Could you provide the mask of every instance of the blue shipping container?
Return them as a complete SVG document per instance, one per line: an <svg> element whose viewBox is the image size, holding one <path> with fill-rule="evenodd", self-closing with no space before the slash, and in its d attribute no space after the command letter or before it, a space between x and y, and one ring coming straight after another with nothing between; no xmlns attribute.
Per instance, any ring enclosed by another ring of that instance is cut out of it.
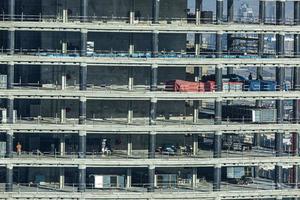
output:
<svg viewBox="0 0 300 200"><path fill-rule="evenodd" d="M262 80L261 83L261 91L276 91L276 82L274 81L268 81Z"/></svg>
<svg viewBox="0 0 300 200"><path fill-rule="evenodd" d="M244 90L249 91L260 91L261 89L261 81L259 80L249 80L251 81L246 81L245 83Z"/></svg>

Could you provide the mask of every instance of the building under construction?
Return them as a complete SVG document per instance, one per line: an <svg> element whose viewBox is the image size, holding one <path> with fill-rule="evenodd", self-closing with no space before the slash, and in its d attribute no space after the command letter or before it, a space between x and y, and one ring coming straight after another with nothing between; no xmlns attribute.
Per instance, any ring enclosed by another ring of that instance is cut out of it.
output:
<svg viewBox="0 0 300 200"><path fill-rule="evenodd" d="M1 113L0 136L0 199L295 199L300 198L299 172L300 86L300 0L255 0L257 13L243 2L235 0L43 0L0 0L0 39L0 108ZM208 1L214 10L207 6ZM192 10L189 3L195 4Z"/></svg>

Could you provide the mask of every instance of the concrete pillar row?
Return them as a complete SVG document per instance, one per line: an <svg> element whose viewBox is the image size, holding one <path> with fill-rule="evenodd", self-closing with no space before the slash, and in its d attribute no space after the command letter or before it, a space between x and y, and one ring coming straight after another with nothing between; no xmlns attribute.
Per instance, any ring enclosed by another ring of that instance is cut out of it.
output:
<svg viewBox="0 0 300 200"><path fill-rule="evenodd" d="M156 134L158 133L154 132L150 132L149 137L149 143L148 148L149 146L148 155L149 153L148 157L151 159L154 159L155 158L156 142Z"/></svg>
<svg viewBox="0 0 300 200"><path fill-rule="evenodd" d="M5 192L12 192L13 190L13 165L9 164L7 165L6 166L6 181L5 188Z"/></svg>
<svg viewBox="0 0 300 200"><path fill-rule="evenodd" d="M12 158L13 156L13 138L14 134L13 130L8 130L6 133L6 153L5 157L8 158Z"/></svg>
<svg viewBox="0 0 300 200"><path fill-rule="evenodd" d="M78 181L78 192L85 192L86 188L86 165L79 165L78 168L78 173L79 171L78 176L79 174Z"/></svg>
<svg viewBox="0 0 300 200"><path fill-rule="evenodd" d="M78 147L79 145L78 157L83 159L86 158L86 139L87 135L86 131L79 131L79 143Z"/></svg>
<svg viewBox="0 0 300 200"><path fill-rule="evenodd" d="M213 191L220 191L221 187L221 165L215 165L214 168L214 172L213 187Z"/></svg>
<svg viewBox="0 0 300 200"><path fill-rule="evenodd" d="M151 165L148 167L148 185L149 183L148 188L148 192L154 192L155 188L155 166Z"/></svg>

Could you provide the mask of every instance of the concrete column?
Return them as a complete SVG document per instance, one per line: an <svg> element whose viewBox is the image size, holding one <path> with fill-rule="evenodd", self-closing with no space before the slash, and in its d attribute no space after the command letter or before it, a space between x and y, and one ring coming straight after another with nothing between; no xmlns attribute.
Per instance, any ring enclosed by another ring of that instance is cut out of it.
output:
<svg viewBox="0 0 300 200"><path fill-rule="evenodd" d="M87 108L86 103L86 98L84 97L80 97L79 108L79 124L85 124L86 122L86 106Z"/></svg>
<svg viewBox="0 0 300 200"><path fill-rule="evenodd" d="M195 167L193 168L192 169L192 187L193 189L197 188L197 170L199 170Z"/></svg>
<svg viewBox="0 0 300 200"><path fill-rule="evenodd" d="M159 45L159 31L153 31L152 36L152 57L158 57Z"/></svg>
<svg viewBox="0 0 300 200"><path fill-rule="evenodd" d="M8 14L11 21L13 21L15 16L14 17L15 13L15 0L9 0L7 1L8 5Z"/></svg>
<svg viewBox="0 0 300 200"><path fill-rule="evenodd" d="M215 165L214 168L214 174L213 187L213 191L220 191L221 187L221 165Z"/></svg>
<svg viewBox="0 0 300 200"><path fill-rule="evenodd" d="M129 54L131 57L134 53L134 34L133 33L129 33Z"/></svg>
<svg viewBox="0 0 300 200"><path fill-rule="evenodd" d="M223 66L221 65L217 65L215 68L215 72L216 88L216 92L222 92L223 90L223 83L222 78L223 70Z"/></svg>
<svg viewBox="0 0 300 200"><path fill-rule="evenodd" d="M253 146L259 147L261 142L261 138L260 140L261 137L261 134L259 133L254 133L254 137Z"/></svg>
<svg viewBox="0 0 300 200"><path fill-rule="evenodd" d="M88 18L87 19L88 13L88 0L80 0L80 14L83 22L86 22Z"/></svg>
<svg viewBox="0 0 300 200"><path fill-rule="evenodd" d="M299 139L300 137L299 133L295 132L296 133L292 133L292 144L293 152L293 156L298 157L299 155ZM294 165L293 167L293 171L292 175L294 187L296 189L298 189L299 179L299 165Z"/></svg>
<svg viewBox="0 0 300 200"><path fill-rule="evenodd" d="M152 11L152 15L153 19L152 19L153 21L152 22L156 24L159 23L160 7L160 0L152 0L152 4L153 6Z"/></svg>
<svg viewBox="0 0 300 200"><path fill-rule="evenodd" d="M129 22L130 24L134 24L135 18L135 0L130 0L130 5L129 18Z"/></svg>
<svg viewBox="0 0 300 200"><path fill-rule="evenodd" d="M6 179L5 192L13 192L13 166L10 164L9 163L6 167Z"/></svg>
<svg viewBox="0 0 300 200"><path fill-rule="evenodd" d="M128 69L128 90L131 91L133 90L134 81L133 74L133 67L129 66ZM134 101L130 100L128 102L128 110L127 123L130 124L133 122L133 102Z"/></svg>
<svg viewBox="0 0 300 200"><path fill-rule="evenodd" d="M148 192L154 192L155 188L155 166L149 166L148 171L148 182L149 186L148 188Z"/></svg>
<svg viewBox="0 0 300 200"><path fill-rule="evenodd" d="M14 64L12 61L11 64L10 62L8 66L7 64L7 89L13 89L14 85L14 67L15 69Z"/></svg>
<svg viewBox="0 0 300 200"><path fill-rule="evenodd" d="M11 123L9 124L15 123L15 119L14 108L14 98L12 97L10 97L6 100L7 104L7 123Z"/></svg>
<svg viewBox="0 0 300 200"><path fill-rule="evenodd" d="M129 100L128 103L128 112L127 119L127 123L130 124L133 122L133 101Z"/></svg>
<svg viewBox="0 0 300 200"><path fill-rule="evenodd" d="M132 169L131 168L127 168L126 177L126 188L131 188L132 186Z"/></svg>
<svg viewBox="0 0 300 200"><path fill-rule="evenodd" d="M265 23L266 6L266 1L264 0L260 0L259 3L259 21L261 24Z"/></svg>
<svg viewBox="0 0 300 200"><path fill-rule="evenodd" d="M199 107L200 107L202 103L200 100L196 100L194 101L193 102L193 123L198 123L199 115ZM202 72L202 68L200 67L194 67L194 80L195 82L199 82L201 80Z"/></svg>
<svg viewBox="0 0 300 200"><path fill-rule="evenodd" d="M80 64L79 77L79 89L82 90L87 90L87 65L86 63L82 63Z"/></svg>
<svg viewBox="0 0 300 200"><path fill-rule="evenodd" d="M216 57L219 58L222 56L222 38L223 32L217 32L216 37Z"/></svg>
<svg viewBox="0 0 300 200"><path fill-rule="evenodd" d="M284 24L285 16L285 2L283 1L277 1L276 4L276 20L277 24ZM282 156L283 150L283 132L279 132L275 133L275 143L276 157L278 157ZM284 88L285 71L284 67L280 66L276 68L276 79L277 85L279 85L278 91L282 91ZM284 34L282 33L276 35L276 52L278 56L278 57L282 57L284 54ZM275 179L276 189L280 189L281 187L283 174L282 167L279 162L275 167ZM283 123L284 112L283 101L281 100L276 100L277 118L277 123L279 124Z"/></svg>
<svg viewBox="0 0 300 200"><path fill-rule="evenodd" d="M81 40L81 45L80 54L82 57L86 56L87 50L87 43L88 33L87 29L82 29L81 32L81 38L80 42Z"/></svg>
<svg viewBox="0 0 300 200"><path fill-rule="evenodd" d="M156 91L157 89L157 85L158 79L157 75L158 77L158 65L154 64L151 66L151 75L150 86L150 90L152 91Z"/></svg>
<svg viewBox="0 0 300 200"><path fill-rule="evenodd" d="M64 90L66 89L66 66L61 66L61 89Z"/></svg>
<svg viewBox="0 0 300 200"><path fill-rule="evenodd" d="M222 123L222 99L218 98L217 98L215 102L215 119L214 121L215 125L221 125Z"/></svg>
<svg viewBox="0 0 300 200"><path fill-rule="evenodd" d="M281 163L277 163L275 167L275 185L276 189L281 189L281 185L283 181L282 179L283 179L282 173L283 175L283 169L281 165Z"/></svg>
<svg viewBox="0 0 300 200"><path fill-rule="evenodd" d="M132 142L132 136L133 135L129 134L127 136L127 154L128 156L132 156L132 151L133 147Z"/></svg>
<svg viewBox="0 0 300 200"><path fill-rule="evenodd" d="M228 23L233 23L234 21L234 0L227 0L227 19ZM233 41L232 36L234 34L227 34L227 48L229 55L232 50ZM227 74L233 74L233 67L228 67L227 70Z"/></svg>
<svg viewBox="0 0 300 200"><path fill-rule="evenodd" d="M227 21L229 22L233 22L234 20L234 0L227 0Z"/></svg>
<svg viewBox="0 0 300 200"><path fill-rule="evenodd" d="M65 100L60 100L60 112L61 110L60 119L61 124L62 123L66 123L66 111Z"/></svg>
<svg viewBox="0 0 300 200"><path fill-rule="evenodd" d="M195 45L194 43L195 49L195 55L196 57L200 55L201 51L202 38L202 34L200 34L196 33L195 36Z"/></svg>
<svg viewBox="0 0 300 200"><path fill-rule="evenodd" d="M196 0L195 4L196 3L195 9L196 19L196 23L197 25L201 24L201 19L202 5L202 0Z"/></svg>
<svg viewBox="0 0 300 200"><path fill-rule="evenodd" d="M221 23L223 20L223 15L224 1L222 0L215 0L217 1L216 4L216 19L217 23Z"/></svg>
<svg viewBox="0 0 300 200"><path fill-rule="evenodd" d="M214 158L221 158L222 144L222 133L221 131L217 131L216 133L215 131L214 138Z"/></svg>
<svg viewBox="0 0 300 200"><path fill-rule="evenodd" d="M82 158L86 158L86 135L87 135L86 131L79 131L79 148L78 157L84 159Z"/></svg>
<svg viewBox="0 0 300 200"><path fill-rule="evenodd" d="M7 42L8 47L7 50L8 48L8 53L9 55L13 55L15 51L15 30L14 28L10 28L8 31L8 35Z"/></svg>
<svg viewBox="0 0 300 200"><path fill-rule="evenodd" d="M5 157L8 158L12 158L13 156L13 134L14 134L13 130L8 130L6 133L6 153Z"/></svg>
<svg viewBox="0 0 300 200"><path fill-rule="evenodd" d="M86 166L84 165L79 165L78 170L79 170L78 185L78 192L85 192L86 188Z"/></svg>
<svg viewBox="0 0 300 200"><path fill-rule="evenodd" d="M195 123L195 125L198 121L199 115L199 101L195 100L197 101L193 101L193 123Z"/></svg>
<svg viewBox="0 0 300 200"><path fill-rule="evenodd" d="M150 107L149 120L149 124L152 125L156 125L156 120L157 104L157 99L155 98L151 98Z"/></svg>
<svg viewBox="0 0 300 200"><path fill-rule="evenodd" d="M197 134L193 134L193 156L197 156L198 152L198 139L199 135Z"/></svg>
<svg viewBox="0 0 300 200"><path fill-rule="evenodd" d="M155 157L156 141L156 132L150 132L149 137L149 143L148 148L149 148L148 152L149 156L150 159L154 159Z"/></svg>
<svg viewBox="0 0 300 200"><path fill-rule="evenodd" d="M64 156L65 154L65 136L64 134L60 134L59 137L59 152L60 156ZM64 168L62 167L60 168L59 169L59 188L62 189L64 188L65 183Z"/></svg>

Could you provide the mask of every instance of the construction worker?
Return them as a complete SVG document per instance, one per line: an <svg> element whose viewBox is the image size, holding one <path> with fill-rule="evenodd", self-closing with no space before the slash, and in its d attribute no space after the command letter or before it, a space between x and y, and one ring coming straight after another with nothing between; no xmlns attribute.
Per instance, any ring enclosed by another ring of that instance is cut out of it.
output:
<svg viewBox="0 0 300 200"><path fill-rule="evenodd" d="M22 147L22 145L18 142L16 146L17 155L21 155Z"/></svg>
<svg viewBox="0 0 300 200"><path fill-rule="evenodd" d="M248 80L252 80L252 73L250 73L248 77Z"/></svg>

